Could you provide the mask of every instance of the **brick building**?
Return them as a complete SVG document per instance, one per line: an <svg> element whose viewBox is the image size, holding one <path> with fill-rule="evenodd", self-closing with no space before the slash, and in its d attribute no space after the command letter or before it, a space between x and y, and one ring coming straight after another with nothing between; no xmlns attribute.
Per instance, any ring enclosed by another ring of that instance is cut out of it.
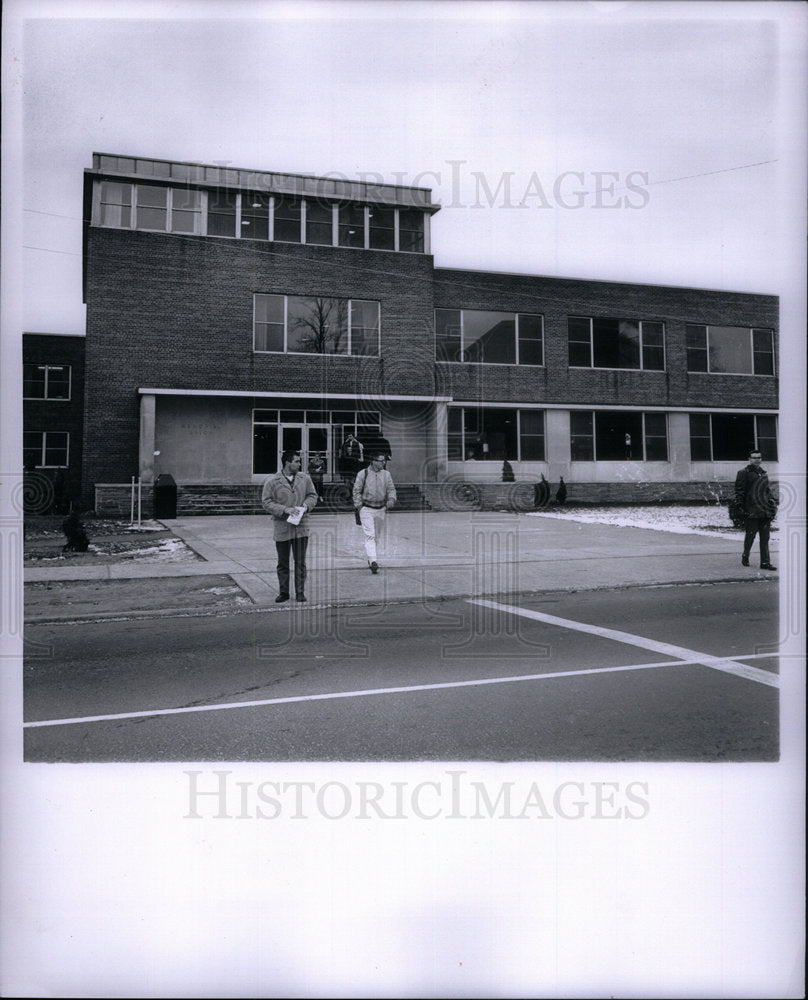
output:
<svg viewBox="0 0 808 1000"><path fill-rule="evenodd" d="M87 307L85 435L82 493L86 504L102 502L139 475L147 489L159 473L171 473L188 503L206 494L250 496L289 445L325 459L326 481L339 482L339 448L349 432L369 444L383 436L392 450L391 468L398 483L417 484L435 506L525 500L542 474L551 482L566 478L571 499L680 499L713 495L717 484L729 482L753 445L762 448L768 469L776 473L778 301L774 296L452 269L435 267L431 249L436 205L424 189L96 154L85 175L84 293ZM504 460L514 469L516 484L506 498L501 487Z"/></svg>
<svg viewBox="0 0 808 1000"><path fill-rule="evenodd" d="M25 333L23 340L23 462L26 473L25 506L30 512L67 511L72 500L77 500L81 490L84 396L84 337Z"/></svg>

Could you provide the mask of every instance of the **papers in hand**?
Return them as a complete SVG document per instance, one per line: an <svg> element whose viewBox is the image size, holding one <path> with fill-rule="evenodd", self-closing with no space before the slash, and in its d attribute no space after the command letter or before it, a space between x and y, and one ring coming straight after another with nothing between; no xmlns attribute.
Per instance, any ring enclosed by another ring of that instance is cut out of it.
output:
<svg viewBox="0 0 808 1000"><path fill-rule="evenodd" d="M287 522L293 525L299 525L301 520L307 509L305 506L299 506L295 508L293 513L287 516Z"/></svg>

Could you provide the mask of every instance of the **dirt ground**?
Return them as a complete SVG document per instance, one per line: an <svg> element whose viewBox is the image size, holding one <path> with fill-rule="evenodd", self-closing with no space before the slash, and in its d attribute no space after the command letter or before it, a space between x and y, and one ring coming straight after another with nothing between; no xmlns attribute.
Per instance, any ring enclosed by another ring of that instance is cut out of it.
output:
<svg viewBox="0 0 808 1000"><path fill-rule="evenodd" d="M208 612L251 608L252 602L229 576L190 576L116 580L26 582L24 589L24 616L27 621L54 619L63 620L91 616L203 609ZM89 516L82 518L90 544L87 552L62 552L66 539L61 527L63 517L59 515L26 518L24 526L24 567L96 566L134 562L157 562L161 564L202 560L198 555L163 525L153 521L143 522L139 527L120 521L100 519Z"/></svg>

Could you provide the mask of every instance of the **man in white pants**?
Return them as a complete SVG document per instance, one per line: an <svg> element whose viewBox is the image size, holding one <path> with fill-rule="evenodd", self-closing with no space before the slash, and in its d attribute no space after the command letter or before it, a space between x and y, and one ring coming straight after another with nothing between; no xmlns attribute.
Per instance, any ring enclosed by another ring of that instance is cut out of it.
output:
<svg viewBox="0 0 808 1000"><path fill-rule="evenodd" d="M376 542L384 526L386 511L394 506L396 499L396 492L392 477L388 470L384 467L386 456L384 452L375 452L372 457L370 465L358 473L353 488L353 504L359 515L364 534L365 549L370 570L375 575L378 571Z"/></svg>

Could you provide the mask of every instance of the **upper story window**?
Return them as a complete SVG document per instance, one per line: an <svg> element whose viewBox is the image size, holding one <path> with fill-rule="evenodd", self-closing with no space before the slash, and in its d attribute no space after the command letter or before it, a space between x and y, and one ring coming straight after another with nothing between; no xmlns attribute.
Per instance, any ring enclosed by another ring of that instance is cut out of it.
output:
<svg viewBox="0 0 808 1000"><path fill-rule="evenodd" d="M99 217L101 226L168 232L197 234L202 232L202 192L196 189L167 187L160 185L119 183L103 181L100 186Z"/></svg>
<svg viewBox="0 0 808 1000"><path fill-rule="evenodd" d="M71 366L24 364L23 369L23 399L56 400L69 400L71 396Z"/></svg>
<svg viewBox="0 0 808 1000"><path fill-rule="evenodd" d="M543 316L536 314L475 310L435 309L436 359L440 361L541 366L543 362Z"/></svg>
<svg viewBox="0 0 808 1000"><path fill-rule="evenodd" d="M425 233L424 213L415 209L401 209L398 211L399 217L399 249L403 251L424 253Z"/></svg>
<svg viewBox="0 0 808 1000"><path fill-rule="evenodd" d="M101 180L97 185L97 201L94 217L99 225L107 227L332 246L424 253L426 240L425 211L351 202L337 202L319 198L236 190L232 188L198 188Z"/></svg>
<svg viewBox="0 0 808 1000"><path fill-rule="evenodd" d="M359 204L347 203L339 205L338 212L338 241L340 246L349 247L365 247L365 207Z"/></svg>
<svg viewBox="0 0 808 1000"><path fill-rule="evenodd" d="M645 321L629 319L571 316L568 319L568 362L570 367L664 371L665 367L664 324L658 321Z"/></svg>
<svg viewBox="0 0 808 1000"><path fill-rule="evenodd" d="M301 243L302 239L302 202L296 199L281 197L274 197L274 239L278 241Z"/></svg>
<svg viewBox="0 0 808 1000"><path fill-rule="evenodd" d="M380 305L378 301L330 297L292 296L269 294L254 294L254 351L361 356L379 356L379 327Z"/></svg>
<svg viewBox="0 0 808 1000"><path fill-rule="evenodd" d="M687 370L693 372L768 375L774 375L774 358L773 333L770 329L688 324L686 328Z"/></svg>

